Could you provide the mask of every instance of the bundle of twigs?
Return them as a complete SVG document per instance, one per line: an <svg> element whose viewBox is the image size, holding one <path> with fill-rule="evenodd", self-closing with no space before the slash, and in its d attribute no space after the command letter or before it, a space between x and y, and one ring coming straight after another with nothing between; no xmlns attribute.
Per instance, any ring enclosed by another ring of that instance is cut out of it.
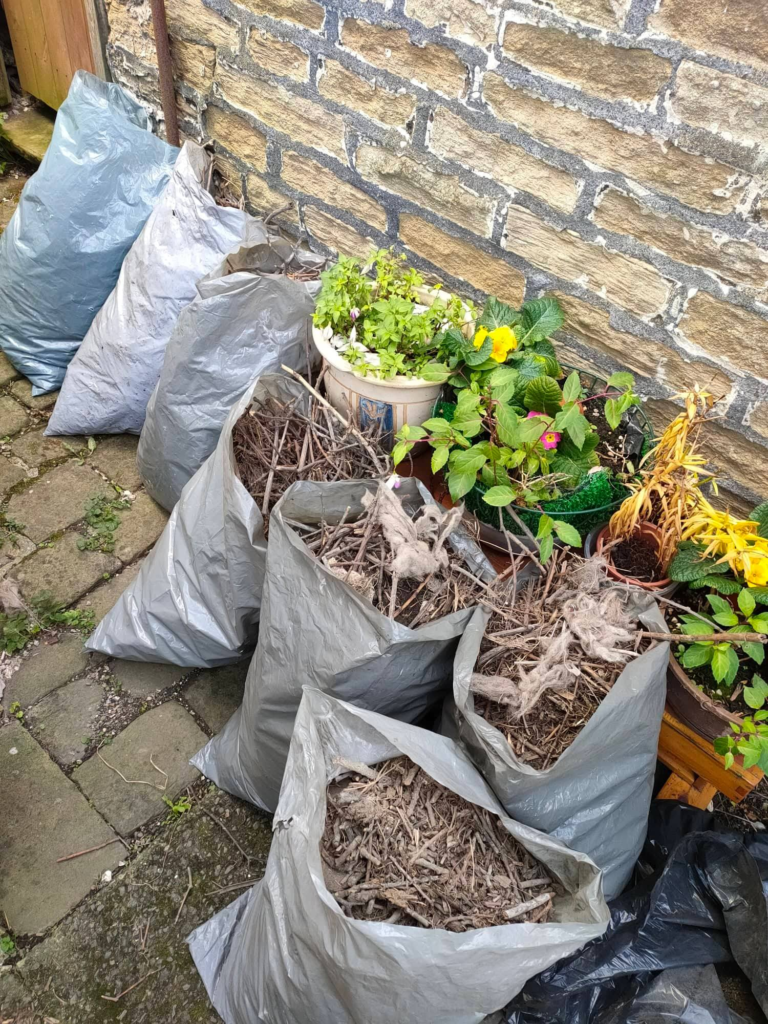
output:
<svg viewBox="0 0 768 1024"><path fill-rule="evenodd" d="M460 564L463 560L446 547L448 537L461 521L461 509L447 512L438 506L426 505L411 519L394 492L385 484L380 484L377 494L371 496L365 510L354 520L346 514L334 526L324 522L303 534L304 543L332 572L357 590L383 614L412 628L429 622L455 611L475 605L492 595L489 587Z"/></svg>
<svg viewBox="0 0 768 1024"><path fill-rule="evenodd" d="M232 437L235 458L240 478L262 513L267 528L269 511L291 484L298 480L327 481L380 477L389 470L388 457L379 443L378 429L372 427L362 431L333 413L321 399L312 395L308 401L297 398L285 402L272 397L257 406L251 406L235 424Z"/></svg>
<svg viewBox="0 0 768 1024"><path fill-rule="evenodd" d="M570 549L555 550L546 569L523 584L512 606L494 612L490 619L472 680L475 711L502 732L517 757L539 770L549 767L567 749L594 714L628 662L655 643L637 629L624 610L624 591L606 584L600 557L586 560Z"/></svg>
<svg viewBox="0 0 768 1024"><path fill-rule="evenodd" d="M346 915L357 919L447 929L455 932L513 922L545 922L551 915L553 897L561 890L544 868L505 829L497 817L451 792L436 782L405 755L371 768L338 760L339 766L351 769L353 774L328 788L326 826L320 845L326 884Z"/></svg>

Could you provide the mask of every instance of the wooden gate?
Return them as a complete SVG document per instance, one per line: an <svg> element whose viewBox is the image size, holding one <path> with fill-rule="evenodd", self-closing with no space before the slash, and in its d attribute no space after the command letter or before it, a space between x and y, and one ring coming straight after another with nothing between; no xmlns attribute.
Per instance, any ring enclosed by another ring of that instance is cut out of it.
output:
<svg viewBox="0 0 768 1024"><path fill-rule="evenodd" d="M4 8L22 88L57 110L66 95L75 70L84 69L104 78L104 68L93 0L0 0Z"/></svg>

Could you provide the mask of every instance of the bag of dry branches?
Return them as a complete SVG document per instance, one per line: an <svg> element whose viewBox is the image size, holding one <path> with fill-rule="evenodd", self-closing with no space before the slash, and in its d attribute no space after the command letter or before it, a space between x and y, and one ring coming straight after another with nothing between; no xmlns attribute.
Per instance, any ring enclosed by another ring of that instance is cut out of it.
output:
<svg viewBox="0 0 768 1024"><path fill-rule="evenodd" d="M248 222L244 243L196 285L197 294L191 303L182 310L168 344L158 382L150 398L137 453L139 471L149 494L169 511L174 507L184 486L213 451L230 408L259 374L278 371L283 364L305 373L313 348L310 338L310 323L325 258L297 248L292 243L266 231L261 222Z"/></svg>
<svg viewBox="0 0 768 1024"><path fill-rule="evenodd" d="M443 732L459 738L509 814L590 856L604 872L605 897L612 900L625 886L644 842L656 763L659 731L665 703L668 645L643 637L643 629L665 631L664 621L654 601L643 596L638 605L625 588L608 585L597 561L561 551L542 574L523 583L506 615L477 610L462 639L456 657L452 696L444 707Z"/></svg>
<svg viewBox="0 0 768 1024"><path fill-rule="evenodd" d="M417 479L394 478L386 484L373 481L301 482L292 485L272 511L258 646L248 672L243 703L224 728L192 761L217 786L272 812L277 804L294 722L305 684L337 697L411 723L438 707L450 687L455 649L477 603L496 573L460 524L461 511L445 512Z"/></svg>
<svg viewBox="0 0 768 1024"><path fill-rule="evenodd" d="M274 836L263 880L189 936L190 950L215 1008L227 1024L374 1024L476 1024L503 1007L530 978L604 933L610 915L601 891L601 872L587 856L508 817L462 749L450 739L349 704L307 687L298 713L274 826Z"/></svg>

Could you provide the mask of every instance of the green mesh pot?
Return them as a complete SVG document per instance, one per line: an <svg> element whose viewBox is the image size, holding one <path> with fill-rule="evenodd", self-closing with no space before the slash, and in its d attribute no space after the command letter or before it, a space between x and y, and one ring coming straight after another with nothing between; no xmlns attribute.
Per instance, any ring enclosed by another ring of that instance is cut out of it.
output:
<svg viewBox="0 0 768 1024"><path fill-rule="evenodd" d="M519 517L535 535L541 515L545 514L574 526L583 538L595 527L604 525L630 493L629 489L612 477L609 471L603 470L589 475L578 487L556 499L542 502L536 509L518 505L514 506ZM483 496L489 488L479 482L464 498L466 508L482 522L494 528L499 529L499 509L484 502ZM641 457L646 455L652 444L654 430L641 408L634 406L626 413L627 420L643 434ZM582 386L588 395L595 394L604 389L608 381L580 370ZM442 397L435 405L434 414L452 420L456 404ZM507 511L502 511L505 528L517 536L523 532ZM569 373L574 368L563 365L564 373Z"/></svg>

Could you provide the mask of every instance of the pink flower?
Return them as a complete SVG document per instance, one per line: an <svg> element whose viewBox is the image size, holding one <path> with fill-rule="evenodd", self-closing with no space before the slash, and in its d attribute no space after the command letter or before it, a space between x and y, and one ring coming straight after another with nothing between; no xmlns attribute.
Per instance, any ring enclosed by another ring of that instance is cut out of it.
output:
<svg viewBox="0 0 768 1024"><path fill-rule="evenodd" d="M350 308L349 316L353 323L360 315L360 309L356 307Z"/></svg>
<svg viewBox="0 0 768 1024"><path fill-rule="evenodd" d="M539 439L546 450L552 450L556 448L561 438L561 433L554 431L548 430L543 432ZM527 418L531 418L543 415L543 413L534 411L529 411Z"/></svg>

